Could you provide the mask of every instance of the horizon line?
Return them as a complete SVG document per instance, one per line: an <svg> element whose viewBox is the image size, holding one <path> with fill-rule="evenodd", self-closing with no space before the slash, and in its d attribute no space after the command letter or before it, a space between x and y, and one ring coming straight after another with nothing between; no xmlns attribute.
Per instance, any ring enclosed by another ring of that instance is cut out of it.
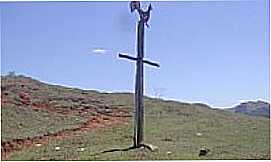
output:
<svg viewBox="0 0 271 162"><path fill-rule="evenodd" d="M172 97L161 96L159 97L154 95L148 94L144 94L145 98L146 97L157 99L161 99L167 101L174 101L183 103L194 104L199 103L204 104L214 109L226 109L233 108L241 104L241 103L254 102L260 101L267 102L269 105L270 103L270 99L268 100L260 98L254 99L250 99L238 100L238 102L230 106L215 106L212 104L208 103L198 100L191 101L187 100L184 100ZM79 86L69 85L56 83L42 80L42 79L36 78L26 74L16 74L15 72L15 76L19 77L17 76L29 77L32 79L37 80L43 83L45 83L51 85L62 86L68 88L76 88L82 90L88 90L97 91L100 93L127 93L134 94L133 90L123 90L125 91L117 90L108 90L94 89L90 89ZM3 74L1 71L1 79L2 77L3 76L8 76L8 74Z"/></svg>

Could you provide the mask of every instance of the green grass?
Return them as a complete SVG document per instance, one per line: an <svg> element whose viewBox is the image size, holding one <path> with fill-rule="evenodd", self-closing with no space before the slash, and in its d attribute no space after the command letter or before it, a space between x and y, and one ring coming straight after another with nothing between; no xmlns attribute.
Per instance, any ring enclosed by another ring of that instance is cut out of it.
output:
<svg viewBox="0 0 271 162"><path fill-rule="evenodd" d="M263 158L266 159L270 158L269 120L262 118L255 118L223 111L222 112L205 108L193 107L186 104L180 104L172 102L157 104L150 100L146 102L145 135L145 142L159 147L158 152L151 152L147 150L134 150L123 152L115 152L92 156L95 153L114 148L125 148L132 145L132 119L128 126L121 126L114 128L95 130L86 134L64 140L52 141L47 145L37 148L31 149L22 153L12 155L10 160L103 160L163 160L194 159L259 159ZM197 156L202 145L212 150L206 156L202 157ZM58 152L53 149L57 146L61 148ZM82 152L77 150L82 147L86 150ZM202 133L202 136L197 136L197 133ZM170 150L171 154L167 154Z"/></svg>
<svg viewBox="0 0 271 162"><path fill-rule="evenodd" d="M166 101L145 97L145 142L159 147L159 150L155 152L140 149L123 152L112 152L93 156L93 154L106 150L117 148L124 148L132 146L133 122L131 117L128 125L123 125L102 129L95 129L89 132L66 139L60 140L52 140L47 144L40 147L34 147L24 151L12 153L9 160L172 160L205 159L270 159L270 121L268 118L256 117L251 117L226 111L213 109L203 105L196 105L171 101ZM116 108L123 108L132 112L133 110L133 95L125 93L99 93L95 91L89 91L69 88L53 85L48 85L28 78L20 77L2 77L2 92L8 93L7 98L20 104L20 99L17 95L22 91L29 94L31 98L31 102L44 103L49 103L61 110L67 109L72 110L80 108L86 105L95 106L102 110L106 106L111 109ZM87 116L81 116L75 113L70 116L64 116L59 113L55 113L44 111L35 111L29 107L19 106L12 106L2 105L1 112L1 133L2 141L19 138L31 137L44 134L48 132L55 132L77 126L85 120ZM206 147L211 150L206 156L198 157L199 151L202 146ZM77 150L81 148L86 148L83 152ZM55 147L60 147L59 151L55 151ZM201 132L201 136L196 134ZM23 83L24 87L20 87Z"/></svg>
<svg viewBox="0 0 271 162"><path fill-rule="evenodd" d="M9 104L1 104L1 140L4 141L20 138L39 136L44 134L57 132L61 130L77 127L83 122L87 120L87 117L91 114L85 115L78 114L78 111L72 111L72 115L64 115L60 112L67 111L71 112L71 110L83 107L83 103L91 103L92 99L95 99L97 92L93 91L85 91L77 89L73 89L60 86L45 84L27 77L20 76L8 77L1 77L1 89L2 91L1 96L8 100ZM20 96L21 92L28 95L30 99L30 104L38 104L51 105L48 107L54 107L57 112L49 112L43 108L39 109L38 111L34 111L30 106L22 104Z"/></svg>
<svg viewBox="0 0 271 162"><path fill-rule="evenodd" d="M59 114L53 113L49 113L45 111L40 110L36 111L30 108L13 106L1 106L1 141L8 141L14 139L31 137L38 136L49 133L53 133L57 132L61 130L74 128L79 126L86 119L76 116L64 116Z"/></svg>

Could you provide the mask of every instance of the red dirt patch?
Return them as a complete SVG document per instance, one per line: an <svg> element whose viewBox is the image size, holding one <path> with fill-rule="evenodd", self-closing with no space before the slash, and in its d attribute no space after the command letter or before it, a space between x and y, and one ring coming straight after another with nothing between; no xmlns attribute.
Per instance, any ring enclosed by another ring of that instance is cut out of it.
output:
<svg viewBox="0 0 271 162"><path fill-rule="evenodd" d="M22 103L28 105L30 104L30 97L27 93L21 92L20 94L19 92L19 96L20 98Z"/></svg>

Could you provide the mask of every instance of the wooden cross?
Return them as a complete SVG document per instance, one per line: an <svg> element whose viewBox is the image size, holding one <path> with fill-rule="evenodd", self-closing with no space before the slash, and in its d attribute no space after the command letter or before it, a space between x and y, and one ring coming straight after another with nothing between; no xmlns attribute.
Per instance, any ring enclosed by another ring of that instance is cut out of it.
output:
<svg viewBox="0 0 271 162"><path fill-rule="evenodd" d="M137 28L137 57L133 57L128 55L125 55L120 53L119 56L121 58L125 58L131 60L136 61L136 69L135 90L135 106L134 127L134 138L133 136L134 143L134 147L140 147L143 145L144 137L144 100L143 96L144 84L144 63L149 64L149 65L159 67L159 64L146 60L144 60L144 34L145 24L148 28L147 20L148 22L150 15L151 5L149 5L149 7L147 11L143 11L140 7L140 2L138 1L132 1L130 4L131 9L132 13L136 9L140 17Z"/></svg>

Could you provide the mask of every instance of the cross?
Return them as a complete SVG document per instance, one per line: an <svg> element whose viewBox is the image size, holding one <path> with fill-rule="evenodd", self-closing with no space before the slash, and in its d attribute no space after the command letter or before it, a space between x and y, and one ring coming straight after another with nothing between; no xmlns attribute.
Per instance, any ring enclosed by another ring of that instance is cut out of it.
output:
<svg viewBox="0 0 271 162"><path fill-rule="evenodd" d="M151 66L160 67L158 63L155 63L144 59L144 34L145 24L148 28L149 26L147 23L150 17L151 5L151 3L149 6L147 11L143 11L140 7L140 2L138 1L131 1L130 3L131 11L132 13L135 9L137 11L140 17L140 19L137 26L137 57L135 57L119 53L119 57L122 58L128 59L136 62L136 69L135 90L135 94L134 98L135 102L135 106L134 127L134 138L133 136L134 143L134 147L138 148L139 147L144 146L143 142L144 140L144 100L143 96L144 84L144 72L143 68L144 68L143 64L145 63L151 65Z"/></svg>

